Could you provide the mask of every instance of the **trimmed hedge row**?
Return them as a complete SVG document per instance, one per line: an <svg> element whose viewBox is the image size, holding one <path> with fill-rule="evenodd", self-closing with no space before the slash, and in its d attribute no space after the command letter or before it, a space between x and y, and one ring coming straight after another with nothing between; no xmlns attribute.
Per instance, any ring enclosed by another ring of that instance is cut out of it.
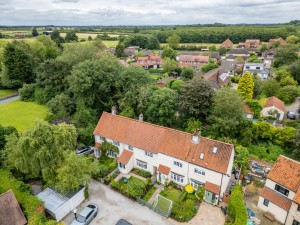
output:
<svg viewBox="0 0 300 225"><path fill-rule="evenodd" d="M243 198L242 187L239 185L235 185L231 193L228 206L228 214L230 218L234 221L229 225L246 225L247 223L247 211L244 202Z"/></svg>

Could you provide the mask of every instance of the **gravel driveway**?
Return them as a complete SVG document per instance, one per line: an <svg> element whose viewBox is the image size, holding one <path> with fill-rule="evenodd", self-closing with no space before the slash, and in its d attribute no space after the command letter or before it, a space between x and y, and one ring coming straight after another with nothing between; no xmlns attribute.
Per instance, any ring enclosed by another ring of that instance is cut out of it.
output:
<svg viewBox="0 0 300 225"><path fill-rule="evenodd" d="M134 225L173 225L175 224L146 207L139 204L112 190L108 187L98 182L93 180L89 186L89 190L90 196L88 200L87 200L77 208L78 213L88 204L92 202L97 204L99 207L99 212L97 216L89 225L115 225L119 219L123 218ZM73 221L74 217L73 213L70 213L63 221L68 225Z"/></svg>

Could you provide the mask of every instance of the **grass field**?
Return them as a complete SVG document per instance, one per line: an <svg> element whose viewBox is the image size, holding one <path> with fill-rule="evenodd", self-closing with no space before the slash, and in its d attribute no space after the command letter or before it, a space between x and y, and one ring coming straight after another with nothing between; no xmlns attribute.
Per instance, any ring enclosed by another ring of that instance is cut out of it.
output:
<svg viewBox="0 0 300 225"><path fill-rule="evenodd" d="M46 117L47 109L46 107L32 102L23 102L18 100L6 104L0 105L0 124L4 126L11 126L15 127L18 131L24 131L30 128L34 127L35 121L38 119L43 119Z"/></svg>
<svg viewBox="0 0 300 225"><path fill-rule="evenodd" d="M109 48L112 47L116 47L118 43L118 41L109 41L103 40L105 41L102 41L105 46Z"/></svg>
<svg viewBox="0 0 300 225"><path fill-rule="evenodd" d="M4 90L0 90L0 99L11 95L15 93L16 91L9 89L2 89Z"/></svg>

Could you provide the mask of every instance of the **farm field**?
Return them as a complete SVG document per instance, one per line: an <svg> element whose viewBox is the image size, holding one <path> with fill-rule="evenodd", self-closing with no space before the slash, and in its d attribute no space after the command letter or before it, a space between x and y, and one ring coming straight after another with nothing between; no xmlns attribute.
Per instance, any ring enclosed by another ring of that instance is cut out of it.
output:
<svg viewBox="0 0 300 225"><path fill-rule="evenodd" d="M46 117L47 109L46 107L33 102L23 102L18 100L6 104L0 105L0 124L4 126L11 126L15 127L18 131L24 131L30 128L34 127L35 121L39 119L43 119L42 120Z"/></svg>
<svg viewBox="0 0 300 225"><path fill-rule="evenodd" d="M108 48L112 47L116 47L118 43L118 41L109 41L105 40L103 41L102 41L104 45Z"/></svg>

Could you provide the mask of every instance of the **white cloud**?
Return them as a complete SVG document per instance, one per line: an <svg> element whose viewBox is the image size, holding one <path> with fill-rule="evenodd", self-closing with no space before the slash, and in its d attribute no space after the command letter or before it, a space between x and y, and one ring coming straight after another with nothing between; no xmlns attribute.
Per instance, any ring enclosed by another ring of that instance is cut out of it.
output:
<svg viewBox="0 0 300 225"><path fill-rule="evenodd" d="M29 1L21 0L0 0L1 17L0 22L1 25L44 25L48 24L59 25L152 25L156 24L160 25L193 24L201 24L218 22L225 23L270 23L287 22L291 20L299 19L300 4L300 0L250 0L217 0L211 1L189 0L154 0L150 1L134 0L52 0L33 0Z"/></svg>

